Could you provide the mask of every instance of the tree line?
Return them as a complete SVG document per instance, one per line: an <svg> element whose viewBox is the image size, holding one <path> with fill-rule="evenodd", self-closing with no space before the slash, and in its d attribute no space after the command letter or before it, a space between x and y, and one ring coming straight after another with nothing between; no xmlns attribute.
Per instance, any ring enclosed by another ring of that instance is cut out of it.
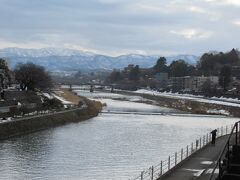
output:
<svg viewBox="0 0 240 180"><path fill-rule="evenodd" d="M165 57L161 57L157 60L155 65L152 67L147 69L141 68L137 65L133 66L133 64L130 68L126 68L123 70L114 70L110 75L107 80L108 82L113 83L126 83L126 81L131 82L141 81L148 80L152 78L159 73L168 73L168 77L173 77L196 76L219 76L219 85L223 87L225 91L229 85L231 81L231 77L240 75L240 58L239 54L240 54L238 50L233 49L229 52L225 53L221 52L217 53L204 53L199 60L195 66L189 64L183 60L179 59L171 62L171 64L167 65L167 61ZM233 72L232 69L234 67L239 67L239 70ZM125 70L128 69L128 71Z"/></svg>
<svg viewBox="0 0 240 180"><path fill-rule="evenodd" d="M158 73L168 73L170 77L176 77L189 76L195 74L197 74L197 70L196 67L187 63L183 60L178 60L174 61L169 65L167 65L167 61L165 57L160 57L152 68L145 69L141 69L138 65L132 66L127 70L129 71L124 70L120 71L121 70L114 70L110 75L108 80L113 83L116 82L120 82L127 79L127 80L132 81L137 81L141 79L147 79L152 77Z"/></svg>

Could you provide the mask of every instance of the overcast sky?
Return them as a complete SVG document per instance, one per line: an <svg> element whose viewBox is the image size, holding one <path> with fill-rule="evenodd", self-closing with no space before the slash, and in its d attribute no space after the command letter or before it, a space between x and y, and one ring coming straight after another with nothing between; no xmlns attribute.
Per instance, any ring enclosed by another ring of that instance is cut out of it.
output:
<svg viewBox="0 0 240 180"><path fill-rule="evenodd" d="M198 55L211 50L227 51L231 49L240 47L240 0L0 0L0 48L12 47L33 48L55 47L79 49L112 55L132 53L161 55L180 54L194 54Z"/></svg>

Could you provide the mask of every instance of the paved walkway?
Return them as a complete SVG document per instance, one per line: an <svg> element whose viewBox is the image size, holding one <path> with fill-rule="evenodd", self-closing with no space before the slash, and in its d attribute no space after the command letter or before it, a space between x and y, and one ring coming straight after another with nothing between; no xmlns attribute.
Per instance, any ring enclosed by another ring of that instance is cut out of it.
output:
<svg viewBox="0 0 240 180"><path fill-rule="evenodd" d="M210 177L214 166L215 161L217 160L225 145L227 140L228 136L223 136L225 137L221 137L216 140L216 145L214 146L210 144L205 147L194 154L188 159L183 162L182 164L177 167L171 172L165 176L160 178L159 180L209 180Z"/></svg>

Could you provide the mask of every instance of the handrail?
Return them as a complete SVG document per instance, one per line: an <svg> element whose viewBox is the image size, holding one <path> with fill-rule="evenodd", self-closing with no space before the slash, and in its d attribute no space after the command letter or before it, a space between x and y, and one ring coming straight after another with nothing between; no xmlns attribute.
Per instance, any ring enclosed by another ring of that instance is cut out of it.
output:
<svg viewBox="0 0 240 180"><path fill-rule="evenodd" d="M163 176L165 174L170 170L194 153L207 145L211 142L211 137L210 133L207 133L207 134L201 137L195 141L181 149L181 150L176 152L173 154L168 156L168 158L163 161L163 160L155 166L152 166L146 170L142 171L140 175L130 180L156 180ZM236 124L219 128L218 127L217 136L218 137L220 137L229 134L228 132L229 128L234 129L235 125ZM230 134L232 134L234 130L232 130Z"/></svg>
<svg viewBox="0 0 240 180"><path fill-rule="evenodd" d="M222 151L221 154L220 154L216 164L213 170L209 180L212 180L214 176L214 174L218 166L220 167L221 165L221 161L222 157L226 154L225 153L226 148L229 148L230 142L231 139L234 133L235 127L236 129L236 133L235 131L236 135L235 138L237 138L238 133L238 127L240 123L240 121L236 122L232 128L231 132ZM221 174L220 169L222 168L219 168L219 175ZM237 143L237 139L236 140L236 145Z"/></svg>

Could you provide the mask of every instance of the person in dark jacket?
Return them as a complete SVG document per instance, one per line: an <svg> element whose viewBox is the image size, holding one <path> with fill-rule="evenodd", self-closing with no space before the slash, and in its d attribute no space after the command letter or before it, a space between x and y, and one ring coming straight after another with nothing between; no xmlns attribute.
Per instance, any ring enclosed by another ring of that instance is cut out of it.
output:
<svg viewBox="0 0 240 180"><path fill-rule="evenodd" d="M215 130L211 131L212 139L212 144L215 145L216 138L217 130L216 128Z"/></svg>

